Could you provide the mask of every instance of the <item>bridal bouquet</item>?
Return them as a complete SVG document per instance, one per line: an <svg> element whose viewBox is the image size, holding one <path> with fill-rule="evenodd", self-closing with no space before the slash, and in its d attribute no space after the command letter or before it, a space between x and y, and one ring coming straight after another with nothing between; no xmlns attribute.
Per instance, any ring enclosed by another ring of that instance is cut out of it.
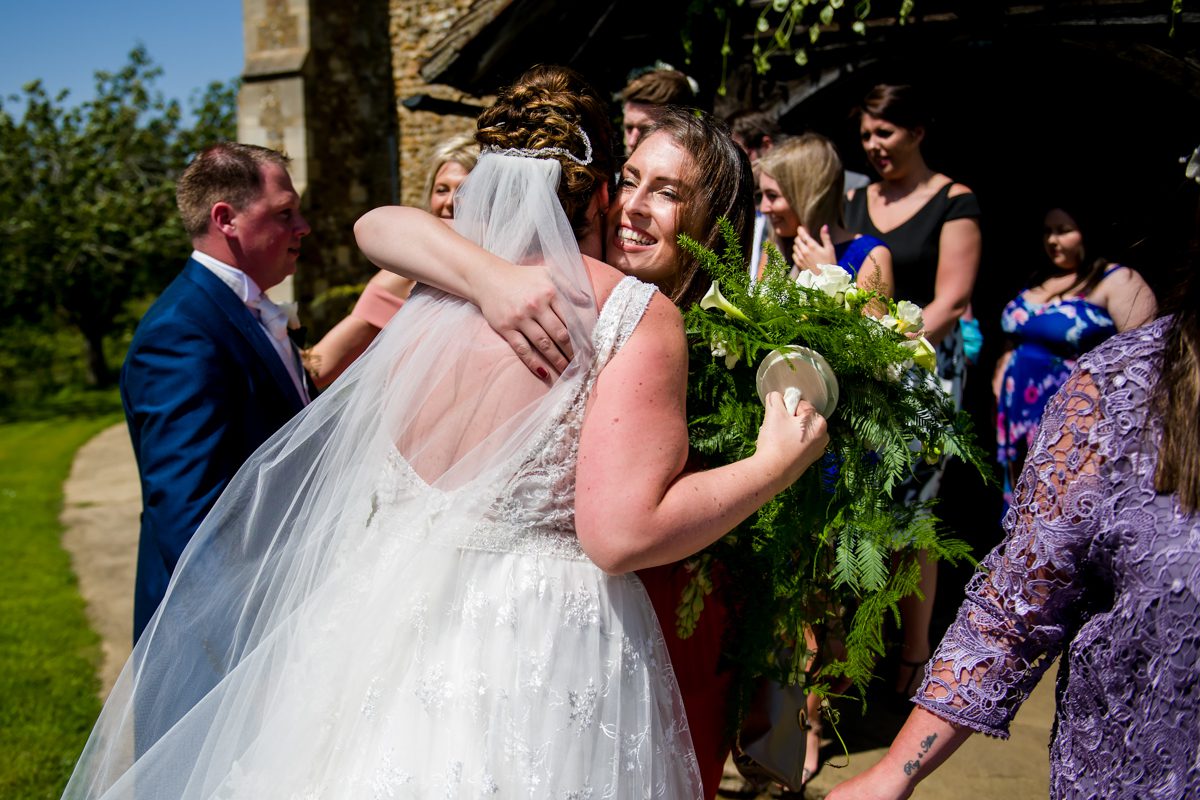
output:
<svg viewBox="0 0 1200 800"><path fill-rule="evenodd" d="M893 500L893 492L918 464L957 455L983 472L984 453L972 440L968 416L956 410L936 377L934 350L922 336L920 307L854 286L851 275L837 266L825 266L820 275L805 271L798 282L789 277L789 267L776 249L760 281L750 279L733 229L721 219L727 247L722 257L683 236L680 244L696 255L713 282L703 301L685 312L690 352L688 406L690 444L710 465L734 461L752 454L764 412L758 384L759 364L799 345L809 363L836 376L836 396L818 391L813 405L837 405L826 417L831 442L825 458L738 528L691 560L692 577L678 607L677 627L681 636L690 635L715 584L719 586L732 616L725 653L748 680L764 674L786 684L809 684L822 692L830 678L841 674L863 689L882 650L885 613L897 614L897 601L915 591L920 577L915 552L926 549L932 558L956 559L968 555L966 544L943 536L927 504L906 507ZM806 670L815 655L807 630L826 631L823 641L841 640L845 652L822 654L821 678L814 685Z"/></svg>

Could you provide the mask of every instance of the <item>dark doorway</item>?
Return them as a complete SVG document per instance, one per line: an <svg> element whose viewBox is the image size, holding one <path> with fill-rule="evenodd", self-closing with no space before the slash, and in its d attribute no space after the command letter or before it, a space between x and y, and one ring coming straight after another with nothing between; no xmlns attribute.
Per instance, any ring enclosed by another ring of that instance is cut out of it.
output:
<svg viewBox="0 0 1200 800"><path fill-rule="evenodd" d="M907 47L902 56L885 56L847 69L843 76L798 104L781 120L786 131L817 130L835 139L849 168L870 174L849 112L870 87L880 82L917 84L928 94L936 120L923 148L930 166L973 188L983 205L984 254L973 309L983 328L986 348L969 375L966 402L982 444L994 451L994 409L989 380L1003 344L999 315L1042 261L1041 230L1043 214L1052 205L1086 204L1097 221L1112 225L1110 240L1117 244L1106 257L1137 268L1161 297L1177 265L1184 241L1194 225L1181 160L1200 143L1200 79L1185 61L1148 46L1065 39L1043 29L1035 35L1009 31L1001 39L966 38L933 47ZM1001 539L999 490L987 487L958 465L947 471L940 516L982 556ZM934 642L957 609L970 565L940 573Z"/></svg>

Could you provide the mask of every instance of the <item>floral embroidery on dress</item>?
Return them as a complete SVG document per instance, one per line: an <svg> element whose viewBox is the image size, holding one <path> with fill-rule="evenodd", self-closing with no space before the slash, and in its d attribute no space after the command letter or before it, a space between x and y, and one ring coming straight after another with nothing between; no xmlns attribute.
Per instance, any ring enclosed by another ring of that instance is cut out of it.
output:
<svg viewBox="0 0 1200 800"><path fill-rule="evenodd" d="M1005 515L1006 540L986 557L967 587L967 598L930 663L915 702L940 716L990 735L1005 737L1013 715L1054 659L1061 654L1057 719L1051 749L1051 798L1200 798L1200 772L1195 765L1200 746L1200 543L1200 513L1183 513L1174 496L1157 494L1153 485L1162 425L1151 409L1169 317L1114 337L1086 355L1050 403L1017 485L1017 503Z"/></svg>

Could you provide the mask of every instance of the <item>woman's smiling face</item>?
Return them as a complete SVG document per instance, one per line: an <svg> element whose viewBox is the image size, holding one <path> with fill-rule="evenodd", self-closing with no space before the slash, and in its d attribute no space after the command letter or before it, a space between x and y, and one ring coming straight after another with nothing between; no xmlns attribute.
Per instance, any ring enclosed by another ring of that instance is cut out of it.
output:
<svg viewBox="0 0 1200 800"><path fill-rule="evenodd" d="M796 237L800 222L793 210L777 181L769 175L764 172L758 175L758 183L761 194L759 210L769 221L776 236L783 238Z"/></svg>
<svg viewBox="0 0 1200 800"><path fill-rule="evenodd" d="M659 132L641 140L623 168L615 197L607 213L608 233L606 245L607 262L624 273L657 285L668 292L679 272L679 251L677 241L680 215L684 204L690 200L692 189L689 183L692 159L667 133Z"/></svg>

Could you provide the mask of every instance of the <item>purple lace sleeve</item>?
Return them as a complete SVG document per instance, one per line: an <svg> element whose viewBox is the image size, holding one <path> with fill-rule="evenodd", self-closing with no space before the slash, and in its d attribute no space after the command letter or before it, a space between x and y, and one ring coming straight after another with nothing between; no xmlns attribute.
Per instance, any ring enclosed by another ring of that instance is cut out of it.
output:
<svg viewBox="0 0 1200 800"><path fill-rule="evenodd" d="M1016 490L1016 499L1004 522L1009 535L984 561L967 586L965 602L926 668L926 677L913 701L947 720L1005 739L1012 716L1071 637L1077 616L1075 606L1082 592L1080 566L1094 534L1098 502L1104 491L1097 472L1102 460L1092 434L1099 416L1097 387L1089 372L1077 370L1047 406L1037 441L1028 456Z"/></svg>

